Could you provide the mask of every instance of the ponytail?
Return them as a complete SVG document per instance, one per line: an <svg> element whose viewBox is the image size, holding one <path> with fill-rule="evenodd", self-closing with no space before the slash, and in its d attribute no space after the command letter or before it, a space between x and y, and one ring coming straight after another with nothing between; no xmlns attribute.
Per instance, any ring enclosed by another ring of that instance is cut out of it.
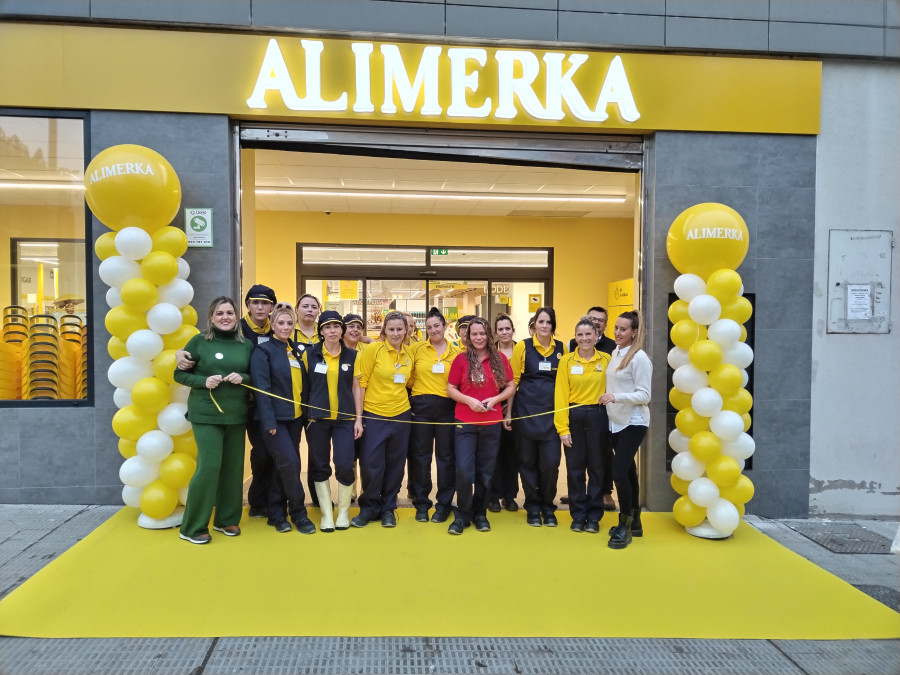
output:
<svg viewBox="0 0 900 675"><path fill-rule="evenodd" d="M637 351L643 350L645 341L645 329L641 314L638 310L620 313L619 317L629 320L633 329L637 331L630 348L628 352L622 360L616 370L619 371L625 368L630 363Z"/></svg>

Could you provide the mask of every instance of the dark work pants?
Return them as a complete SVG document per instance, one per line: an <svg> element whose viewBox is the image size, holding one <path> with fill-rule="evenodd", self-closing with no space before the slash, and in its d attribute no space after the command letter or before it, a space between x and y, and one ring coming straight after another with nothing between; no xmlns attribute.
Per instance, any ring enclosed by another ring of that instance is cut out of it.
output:
<svg viewBox="0 0 900 675"><path fill-rule="evenodd" d="M620 432L611 434L611 441L614 453L613 466L613 476L617 492L620 513L627 514L631 510L640 508L639 486L635 460L636 453L647 431L647 426L629 425Z"/></svg>
<svg viewBox="0 0 900 675"><path fill-rule="evenodd" d="M429 394L411 396L412 418L415 423L411 424L408 461L408 483L412 497L413 506L417 509L430 509L433 503L430 497L433 486L431 470L432 453L436 461L438 489L436 495L436 502L446 508L450 508L455 490L454 417L455 402L448 398ZM418 422L435 422L443 424L422 424Z"/></svg>
<svg viewBox="0 0 900 675"><path fill-rule="evenodd" d="M565 447L568 495L572 520L600 520L603 514L604 456L609 434L608 427L608 419L605 407L596 404L569 409L569 428L572 441L571 447Z"/></svg>
<svg viewBox="0 0 900 675"><path fill-rule="evenodd" d="M263 432L265 447L270 456L274 470L269 493L268 510L269 518L276 521L285 518L288 512L295 523L308 516L305 504L305 494L300 476L301 466L299 447L303 426L303 418L298 418L290 422L277 422L275 435Z"/></svg>
<svg viewBox="0 0 900 675"><path fill-rule="evenodd" d="M369 412L364 413L365 428L360 449L359 462L362 486L362 491L359 497L360 515L369 520L378 519L386 512L396 509L397 498L402 482L409 439L411 413L407 410L399 415L392 417L379 416Z"/></svg>
<svg viewBox="0 0 900 675"><path fill-rule="evenodd" d="M251 447L250 453L251 481L248 491L248 503L251 509L266 510L268 506L269 493L273 476L273 467L270 455L266 448L259 422L251 419L247 422L246 431Z"/></svg>
<svg viewBox="0 0 900 675"><path fill-rule="evenodd" d="M533 438L519 435L517 439L517 445L523 491L525 496L525 510L530 515L539 513L552 514L556 509L555 500L561 454L561 445L558 435L548 438Z"/></svg>
<svg viewBox="0 0 900 675"><path fill-rule="evenodd" d="M355 451L353 433L353 420L345 420L317 419L309 422L306 428L309 451L308 474L312 482L328 481L332 474L331 463L332 453L334 462L334 472L339 483L346 486L353 484L355 477L354 469Z"/></svg>
<svg viewBox="0 0 900 675"><path fill-rule="evenodd" d="M457 499L456 517L466 523L471 522L472 518L485 513L487 496L489 491L499 448L501 424L484 425L468 424L458 422L455 432L456 472L456 487Z"/></svg>
<svg viewBox="0 0 900 675"><path fill-rule="evenodd" d="M612 466L613 460L613 454L610 434L607 432L607 438L603 452L604 461L603 462L604 475L603 492L606 495L611 495L613 488L613 470Z"/></svg>
<svg viewBox="0 0 900 675"><path fill-rule="evenodd" d="M514 501L518 495L519 487L519 472L515 438L515 433L501 427L500 441L498 455L490 492L490 501L497 501L501 499L508 501Z"/></svg>

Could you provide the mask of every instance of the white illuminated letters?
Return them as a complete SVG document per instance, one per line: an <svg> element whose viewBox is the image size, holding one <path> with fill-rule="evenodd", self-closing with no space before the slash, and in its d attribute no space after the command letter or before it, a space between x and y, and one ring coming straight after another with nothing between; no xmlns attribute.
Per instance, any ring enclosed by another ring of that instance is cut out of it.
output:
<svg viewBox="0 0 900 675"><path fill-rule="evenodd" d="M270 39L254 90L247 103L250 108L266 109L265 94L267 90L275 90L280 93L286 107L292 110L321 112L332 111L345 111L347 107L347 95L344 91L336 101L324 101L321 92L321 54L324 49L323 41L301 40L301 45L305 52L306 96L302 98L298 97L279 46L275 39Z"/></svg>
<svg viewBox="0 0 900 675"><path fill-rule="evenodd" d="M356 98L353 107L353 112L370 113L376 111L372 103L370 91L371 87L370 66L370 57L373 52L374 48L372 43L352 43L351 48L355 56L356 90Z"/></svg>
<svg viewBox="0 0 900 675"><path fill-rule="evenodd" d="M517 96L527 113L538 119L547 119L547 114L536 95L532 86L540 70L539 62L534 52L522 51L498 51L495 57L498 63L498 104L495 114L496 118L507 119L513 119L519 114L514 100ZM521 76L516 75L516 63L521 66Z"/></svg>
<svg viewBox="0 0 900 675"><path fill-rule="evenodd" d="M442 114L438 96L438 65L442 48L438 46L429 46L424 49L414 80L410 82L406 68L397 45L384 44L380 47L384 60L384 101L381 108L381 112L389 114L397 113L397 109L394 100L394 84L400 97L402 106L405 112L410 113L414 111L420 91L424 88L424 100L419 114L430 116Z"/></svg>
<svg viewBox="0 0 900 675"><path fill-rule="evenodd" d="M482 105L477 108L470 107L467 102L467 93L470 89L473 93L478 89L479 79L479 72L476 70L467 75L467 67L469 59L476 61L481 67L485 67L487 60L486 50L475 48L448 48L448 55L451 66L451 101L446 113L452 117L464 117L485 118L490 114L491 106L491 98L487 97Z"/></svg>
<svg viewBox="0 0 900 675"><path fill-rule="evenodd" d="M634 122L641 117L635 103L620 55L613 58L607 73L598 100L596 108L597 113L604 111L612 103L616 103L619 109L620 116L627 122ZM605 113L601 121L606 119Z"/></svg>

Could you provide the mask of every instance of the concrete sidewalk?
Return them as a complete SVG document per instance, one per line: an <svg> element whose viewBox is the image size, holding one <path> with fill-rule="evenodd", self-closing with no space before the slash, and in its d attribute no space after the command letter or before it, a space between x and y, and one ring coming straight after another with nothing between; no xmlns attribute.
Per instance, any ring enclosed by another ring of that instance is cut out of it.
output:
<svg viewBox="0 0 900 675"><path fill-rule="evenodd" d="M0 639L0 675L213 675L248 672L255 675L332 674L474 674L555 675L607 673L737 675L741 674L894 675L900 672L900 640L859 640L853 641L507 638L404 638L290 637L123 639L37 639L4 637ZM823 546L854 551L879 549L897 533L897 522L869 520L841 521L807 520L773 521L751 516L746 521L778 542L897 610L900 597L900 555L887 553L836 553ZM119 507L99 506L0 505L0 599L9 593L115 513ZM497 623L502 627L502 609L496 609ZM615 608L609 609L610 620L615 621Z"/></svg>

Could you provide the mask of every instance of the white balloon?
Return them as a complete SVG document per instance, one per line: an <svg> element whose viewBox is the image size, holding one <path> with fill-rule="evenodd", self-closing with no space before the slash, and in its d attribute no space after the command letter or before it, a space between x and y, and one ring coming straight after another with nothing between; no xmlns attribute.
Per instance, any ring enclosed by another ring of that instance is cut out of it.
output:
<svg viewBox="0 0 900 675"><path fill-rule="evenodd" d="M714 504L719 498L719 488L712 480L706 477L700 477L691 481L688 487L688 496L690 500L699 506L708 507Z"/></svg>
<svg viewBox="0 0 900 675"><path fill-rule="evenodd" d="M126 281L141 276L141 269L138 263L122 256L112 256L100 262L98 272L101 279L107 286L114 287L121 287Z"/></svg>
<svg viewBox="0 0 900 675"><path fill-rule="evenodd" d="M737 460L742 461L752 456L755 451L755 442L753 438L745 432L741 432L737 437L727 441L722 441L722 453L731 457Z"/></svg>
<svg viewBox="0 0 900 675"><path fill-rule="evenodd" d="M723 402L721 394L716 390L710 387L704 387L693 393L691 401L691 407L700 415L706 417L711 417L722 410Z"/></svg>
<svg viewBox="0 0 900 675"><path fill-rule="evenodd" d="M189 387L177 383L170 385L170 401L176 402L187 403L191 388Z"/></svg>
<svg viewBox="0 0 900 675"><path fill-rule="evenodd" d="M697 275L693 274L681 274L674 282L674 289L679 298L689 303L697 295L706 294L706 285L703 279Z"/></svg>
<svg viewBox="0 0 900 675"><path fill-rule="evenodd" d="M719 532L723 534L731 534L738 526L740 522L740 514L735 505L723 498L718 498L712 505L707 507L707 518L711 526Z"/></svg>
<svg viewBox="0 0 900 675"><path fill-rule="evenodd" d="M182 325L182 316L178 307L170 303L164 302L160 302L150 309L147 313L147 321L150 329L161 335L166 335L174 332Z"/></svg>
<svg viewBox="0 0 900 675"><path fill-rule="evenodd" d="M705 463L696 458L690 451L677 454L672 460L671 464L672 472L678 477L686 481L692 481L703 475L706 467Z"/></svg>
<svg viewBox="0 0 900 675"><path fill-rule="evenodd" d="M713 296L705 294L696 295L689 303L688 310L689 315L697 324L708 325L717 321L721 314L721 303Z"/></svg>
<svg viewBox="0 0 900 675"><path fill-rule="evenodd" d="M677 370L679 367L690 364L689 354L688 350L676 346L669 351L667 359L669 365L673 370Z"/></svg>
<svg viewBox="0 0 900 675"><path fill-rule="evenodd" d="M183 487L179 488L178 487L179 501L182 505L185 505L187 500L188 494L188 487Z"/></svg>
<svg viewBox="0 0 900 675"><path fill-rule="evenodd" d="M140 456L134 456L125 460L120 467L119 474L120 480L127 486L142 489L148 485L159 477L159 464L151 462Z"/></svg>
<svg viewBox="0 0 900 675"><path fill-rule="evenodd" d="M742 417L738 413L728 410L724 410L717 413L710 418L710 429L722 442L736 439L744 430L744 422Z"/></svg>
<svg viewBox="0 0 900 675"><path fill-rule="evenodd" d="M176 278L185 280L189 277L191 270L189 263L182 258L177 258L178 271L176 275Z"/></svg>
<svg viewBox="0 0 900 675"><path fill-rule="evenodd" d="M681 431L676 428L671 431L668 437L670 447L677 453L689 452L689 437L685 436Z"/></svg>
<svg viewBox="0 0 900 675"><path fill-rule="evenodd" d="M151 377L153 373L152 363L132 356L128 356L115 360L108 369L108 379L111 384L118 388L126 389L130 391L136 382L146 377Z"/></svg>
<svg viewBox="0 0 900 675"><path fill-rule="evenodd" d="M131 507L140 508L140 500L143 489L126 485L122 489L122 497L123 503Z"/></svg>
<svg viewBox="0 0 900 675"><path fill-rule="evenodd" d="M741 371L742 375L742 387L746 389L748 382L749 384L749 375L746 370L742 369Z"/></svg>
<svg viewBox="0 0 900 675"><path fill-rule="evenodd" d="M120 409L133 403L130 389L116 388L113 395L113 399L116 406Z"/></svg>
<svg viewBox="0 0 900 675"><path fill-rule="evenodd" d="M176 278L172 281L168 283L158 287L159 301L169 303L179 308L181 308L189 304L193 298L194 292L192 285L186 280Z"/></svg>
<svg viewBox="0 0 900 675"><path fill-rule="evenodd" d="M174 447L173 438L161 430L152 430L142 435L136 443L137 454L152 462L158 463L170 455Z"/></svg>
<svg viewBox="0 0 900 675"><path fill-rule="evenodd" d="M731 364L736 366L741 369L747 368L753 362L753 351L751 347L745 343L741 342L736 342L723 350L723 355L722 359L723 363Z"/></svg>
<svg viewBox="0 0 900 675"><path fill-rule="evenodd" d="M708 339L718 344L724 349L738 342L741 335L741 327L738 323L731 319L719 319L711 324L708 329Z"/></svg>
<svg viewBox="0 0 900 675"><path fill-rule="evenodd" d="M115 246L120 255L129 259L137 261L143 258L152 251L153 243L150 234L138 227L125 227L115 235Z"/></svg>
<svg viewBox="0 0 900 675"><path fill-rule="evenodd" d="M160 411L157 417L157 424L160 430L171 436L176 436L185 433L191 429L191 423L184 417L187 410L187 404L179 402L172 402Z"/></svg>
<svg viewBox="0 0 900 675"><path fill-rule="evenodd" d="M700 389L708 386L708 374L690 364L681 366L674 371L672 378L674 386L681 391L688 394L692 394Z"/></svg>
<svg viewBox="0 0 900 675"><path fill-rule="evenodd" d="M140 329L129 335L126 341L126 348L129 354L134 357L145 360L153 360L163 349L163 339L155 332L148 329Z"/></svg>
<svg viewBox="0 0 900 675"><path fill-rule="evenodd" d="M106 294L106 299L107 305L111 308L122 305L123 303L121 297L119 288L115 287L110 287Z"/></svg>

